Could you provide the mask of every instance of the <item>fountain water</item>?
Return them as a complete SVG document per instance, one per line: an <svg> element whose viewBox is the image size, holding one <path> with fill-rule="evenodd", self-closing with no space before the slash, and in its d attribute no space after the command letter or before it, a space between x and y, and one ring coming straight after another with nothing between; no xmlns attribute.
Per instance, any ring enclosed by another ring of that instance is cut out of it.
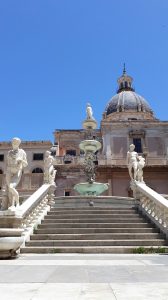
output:
<svg viewBox="0 0 168 300"><path fill-rule="evenodd" d="M87 182L75 184L74 188L79 194L87 196L97 196L101 194L108 189L109 186L108 183L103 183L95 182L95 153L99 150L101 149L101 143L93 138L93 130L97 128L97 123L93 116L92 108L91 107L89 103L86 110L87 114L87 118L83 123L83 128L86 130L88 139L87 139L83 141L79 144L79 148L84 151L85 155L84 165L84 169L86 177Z"/></svg>

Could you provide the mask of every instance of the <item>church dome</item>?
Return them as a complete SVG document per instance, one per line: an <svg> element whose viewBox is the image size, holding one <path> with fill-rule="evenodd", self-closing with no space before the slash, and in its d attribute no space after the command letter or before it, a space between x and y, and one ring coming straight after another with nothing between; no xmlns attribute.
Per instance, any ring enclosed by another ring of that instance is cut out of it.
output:
<svg viewBox="0 0 168 300"><path fill-rule="evenodd" d="M152 113L152 109L150 107L148 103L143 97L132 91L121 91L121 92L112 97L105 110L106 111L106 115L108 115L115 112L121 112L125 111L130 112L128 111L141 112L147 112Z"/></svg>
<svg viewBox="0 0 168 300"><path fill-rule="evenodd" d="M135 92L134 87L133 89L132 84L133 78L126 74L125 66L124 64L124 68L122 76L118 79L118 85L119 85L118 89L117 94L112 97L109 102L105 109L105 112L104 116L107 117L109 116L113 118L126 119L126 118L131 119L154 119L153 111L148 103L143 97L136 93Z"/></svg>

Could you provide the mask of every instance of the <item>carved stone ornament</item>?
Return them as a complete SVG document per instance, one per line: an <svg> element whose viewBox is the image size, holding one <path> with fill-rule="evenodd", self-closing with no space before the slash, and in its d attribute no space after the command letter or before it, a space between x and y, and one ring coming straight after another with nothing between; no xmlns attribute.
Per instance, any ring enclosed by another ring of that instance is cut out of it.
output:
<svg viewBox="0 0 168 300"><path fill-rule="evenodd" d="M85 156L84 164L85 168L86 169L84 169L87 181L87 182L91 183L95 181L95 163L94 165L95 156L93 152L87 152Z"/></svg>

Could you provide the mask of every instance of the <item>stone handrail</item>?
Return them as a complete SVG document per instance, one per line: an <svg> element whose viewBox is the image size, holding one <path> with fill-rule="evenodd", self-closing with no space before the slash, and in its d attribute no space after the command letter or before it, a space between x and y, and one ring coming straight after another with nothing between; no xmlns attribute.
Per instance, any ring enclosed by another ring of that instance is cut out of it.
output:
<svg viewBox="0 0 168 300"><path fill-rule="evenodd" d="M53 184L43 184L40 188L27 199L19 208L16 212L16 216L17 214L22 220L21 227L23 228L27 228L27 227L31 228L32 226L36 225L40 222L47 210L49 210L50 205L52 202L54 194L53 193L55 189L55 185Z"/></svg>
<svg viewBox="0 0 168 300"><path fill-rule="evenodd" d="M20 216L24 218L26 216L39 205L42 200L46 197L51 187L51 185L49 184L44 184L34 193L21 205L20 206L18 210Z"/></svg>
<svg viewBox="0 0 168 300"><path fill-rule="evenodd" d="M161 231L166 234L167 239L168 237L168 201L164 197L153 190L144 183L139 182L135 180L131 186L133 191L134 197L138 200L137 203L138 208L143 214L148 216L148 217L156 226L160 228Z"/></svg>
<svg viewBox="0 0 168 300"><path fill-rule="evenodd" d="M13 211L8 210L0 212L0 257L8 257L15 256L18 249L22 246L24 246L25 242L30 239L30 235L32 234L35 227L40 223L44 216L50 208L50 206L53 200L54 195L54 191L56 187L55 184L44 184L34 193L21 205Z"/></svg>

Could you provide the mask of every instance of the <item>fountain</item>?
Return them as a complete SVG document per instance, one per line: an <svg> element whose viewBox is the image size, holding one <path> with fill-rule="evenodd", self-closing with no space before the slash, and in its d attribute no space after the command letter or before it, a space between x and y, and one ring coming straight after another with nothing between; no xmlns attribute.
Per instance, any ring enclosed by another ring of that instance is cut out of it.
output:
<svg viewBox="0 0 168 300"><path fill-rule="evenodd" d="M93 130L97 128L97 123L93 116L93 112L90 104L87 104L87 108L86 110L87 114L87 118L83 123L83 127L86 131L87 135L87 139L83 141L79 144L79 148L84 151L85 155L84 165L84 169L86 177L87 182L81 183L79 183L74 186L74 190L78 192L80 195L89 196L97 196L101 194L105 191L108 190L109 184L107 183L103 183L95 182L95 162L94 164L95 157L95 153L99 150L101 149L101 143L93 138Z"/></svg>

